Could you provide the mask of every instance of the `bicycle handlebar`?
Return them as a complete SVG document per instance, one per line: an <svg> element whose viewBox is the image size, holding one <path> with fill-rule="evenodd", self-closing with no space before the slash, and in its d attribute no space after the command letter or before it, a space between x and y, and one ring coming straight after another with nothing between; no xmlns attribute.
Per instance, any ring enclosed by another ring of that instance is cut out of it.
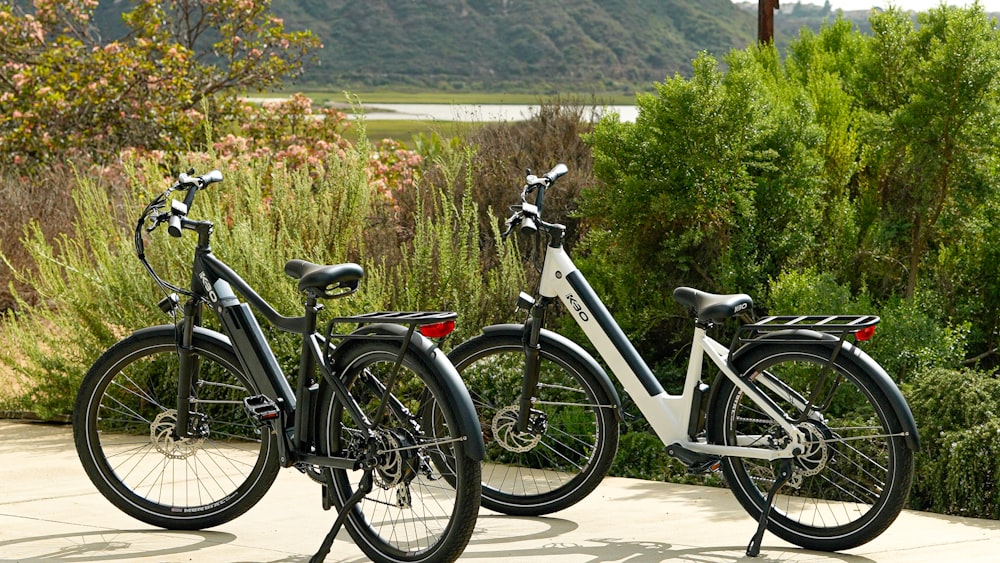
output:
<svg viewBox="0 0 1000 563"><path fill-rule="evenodd" d="M194 169L187 172L179 174L175 183L161 194L149 202L136 224L134 242L137 255L149 273L161 287L178 293L189 294L189 292L166 282L159 277L146 259L144 251L145 247L142 232L148 218L152 224L146 228L146 232L153 232L161 223L168 222L168 233L173 237L180 237L184 228L194 228L201 223L187 219L187 215L190 209L197 191L206 188L211 184L223 181L223 175L218 169L199 176L194 176ZM170 198L170 211L160 212L167 204L170 194L174 191L188 191L183 202Z"/></svg>
<svg viewBox="0 0 1000 563"><path fill-rule="evenodd" d="M194 169L184 173L179 174L178 179L172 190L187 190L187 194L182 204L172 200L170 216L168 223L168 233L175 238L181 236L183 218L186 216L192 204L197 191L204 188L213 183L220 182L224 179L220 170L213 170L201 176L192 176Z"/></svg>
<svg viewBox="0 0 1000 563"><path fill-rule="evenodd" d="M539 226L546 230L556 226L545 222L541 218L544 201L545 190L553 184L557 179L566 174L569 170L565 164L559 163L549 171L540 177L533 174L529 170L526 175L525 184L522 189L521 198L522 204L511 206L513 214L505 223L505 231L501 234L504 239L513 231L516 225L523 235L532 235L537 233ZM527 196L533 191L537 192L534 203L528 203Z"/></svg>

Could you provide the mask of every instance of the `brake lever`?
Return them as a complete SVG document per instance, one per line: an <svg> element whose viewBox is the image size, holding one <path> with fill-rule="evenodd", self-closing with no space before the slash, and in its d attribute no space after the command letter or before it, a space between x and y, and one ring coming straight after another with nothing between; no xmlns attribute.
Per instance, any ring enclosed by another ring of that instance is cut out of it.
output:
<svg viewBox="0 0 1000 563"><path fill-rule="evenodd" d="M520 223L521 216L520 211L510 217L505 223L505 231L501 235L502 240L506 240L510 235L513 231L515 226Z"/></svg>
<svg viewBox="0 0 1000 563"><path fill-rule="evenodd" d="M163 212L155 215L155 217L151 217L153 220L152 224L145 229L147 233L150 233L157 229L159 225L169 220L170 212Z"/></svg>

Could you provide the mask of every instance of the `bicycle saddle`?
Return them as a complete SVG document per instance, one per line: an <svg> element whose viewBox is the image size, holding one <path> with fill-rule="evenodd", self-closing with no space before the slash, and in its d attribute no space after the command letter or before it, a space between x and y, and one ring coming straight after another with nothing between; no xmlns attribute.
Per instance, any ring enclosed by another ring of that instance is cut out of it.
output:
<svg viewBox="0 0 1000 563"><path fill-rule="evenodd" d="M696 318L709 321L719 321L734 317L744 313L749 313L753 306L752 298L745 294L713 294L686 287L677 287L673 293L673 298L680 304L694 311Z"/></svg>
<svg viewBox="0 0 1000 563"><path fill-rule="evenodd" d="M294 259L287 262L284 268L285 273L291 277L299 280L298 289L305 292L310 292L318 298L330 298L339 297L356 291L364 274L362 267L353 263L346 263L334 265L320 265L298 259Z"/></svg>

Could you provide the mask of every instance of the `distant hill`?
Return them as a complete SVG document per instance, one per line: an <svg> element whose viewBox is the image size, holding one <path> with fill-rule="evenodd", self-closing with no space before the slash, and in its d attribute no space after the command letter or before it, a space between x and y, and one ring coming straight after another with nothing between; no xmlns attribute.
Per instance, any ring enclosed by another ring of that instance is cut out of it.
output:
<svg viewBox="0 0 1000 563"><path fill-rule="evenodd" d="M523 88L535 91L564 91L576 88L611 90L624 85L647 84L677 73L689 73L692 60L701 49L719 54L749 45L756 35L756 16L737 8L728 0L550 0L542 2L526 0L327 0L273 0L272 9L291 29L311 29L324 42L320 65L308 70L302 81L310 83L374 87L404 85L445 89L483 89Z"/></svg>
<svg viewBox="0 0 1000 563"><path fill-rule="evenodd" d="M287 30L309 29L318 35L325 47L317 53L320 62L307 68L297 85L340 89L413 88L449 91L526 91L534 93L583 92L632 92L676 74L689 75L693 58L702 50L721 57L732 49L742 49L756 41L757 1L736 4L725 0L272 0L272 13L284 19ZM785 2L775 15L776 43L783 49L803 25L818 30L824 21L837 17L827 6ZM95 19L108 38L122 35L120 13L132 4L125 0L100 0ZM867 11L842 14L867 33Z"/></svg>

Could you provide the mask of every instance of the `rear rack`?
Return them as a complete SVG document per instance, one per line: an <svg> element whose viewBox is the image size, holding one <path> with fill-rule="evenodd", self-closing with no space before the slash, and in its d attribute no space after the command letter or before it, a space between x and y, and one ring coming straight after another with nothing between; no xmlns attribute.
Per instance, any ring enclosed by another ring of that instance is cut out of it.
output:
<svg viewBox="0 0 1000 563"><path fill-rule="evenodd" d="M433 324L457 319L457 312L427 312L423 311L409 312L388 311L386 312L374 312L351 316L336 317L329 320L330 325L349 323L366 324L376 322L385 322L406 325L422 325Z"/></svg>
<svg viewBox="0 0 1000 563"><path fill-rule="evenodd" d="M771 332L790 329L799 330L812 330L820 332L837 334L857 332L880 322L880 317L871 315L836 315L830 316L816 315L808 316L769 316L753 323L749 323L742 326L741 330L757 332Z"/></svg>
<svg viewBox="0 0 1000 563"><path fill-rule="evenodd" d="M372 323L389 323L403 325L409 327L408 336L412 335L417 327L454 321L458 316L456 312L399 311L382 311L349 316L334 317L329 320L325 334L327 347L332 339L359 339L370 338L403 340L404 336L396 336L381 334L370 334L338 333L335 329L336 325L353 324L361 326Z"/></svg>
<svg viewBox="0 0 1000 563"><path fill-rule="evenodd" d="M788 316L768 316L752 323L743 324L735 334L730 349L730 363L734 353L739 349L758 341L766 339L768 343L786 343L801 342L801 338L796 338L793 334L798 331L814 331L838 336L841 345L849 334L856 334L874 326L880 322L880 317L872 315L810 315L798 316L790 315ZM838 345L834 350L830 362L834 361L841 347ZM789 335L786 339L781 335L769 335L781 331L788 331Z"/></svg>
<svg viewBox="0 0 1000 563"><path fill-rule="evenodd" d="M361 340L365 339L382 340L400 340L402 344L397 361L397 370L408 348L411 338L416 331L417 327L452 322L458 317L457 312L397 311L383 311L331 318L328 322L323 345L323 356L328 356L331 350L331 344L333 340ZM335 330L337 325L354 324L361 326L372 323L389 323L407 326L408 330L405 335L394 335L381 333L365 334L359 334L354 332L340 333ZM450 332L454 328L454 324L446 330Z"/></svg>
<svg viewBox="0 0 1000 563"><path fill-rule="evenodd" d="M741 326L733 338L727 361L730 368L741 377L747 377L751 383L755 375L744 374L737 370L733 358L738 351L758 343L782 343L801 344L805 342L819 343L819 340L811 340L800 333L807 331L818 332L837 336L822 341L824 346L829 345L829 357L820 371L813 379L812 390L803 396L805 404L800 415L792 423L796 425L801 424L817 406L821 411L829 406L843 378L833 367L849 333L854 335L856 340L865 340L869 338L880 318L872 315L807 315L803 316L770 316Z"/></svg>

